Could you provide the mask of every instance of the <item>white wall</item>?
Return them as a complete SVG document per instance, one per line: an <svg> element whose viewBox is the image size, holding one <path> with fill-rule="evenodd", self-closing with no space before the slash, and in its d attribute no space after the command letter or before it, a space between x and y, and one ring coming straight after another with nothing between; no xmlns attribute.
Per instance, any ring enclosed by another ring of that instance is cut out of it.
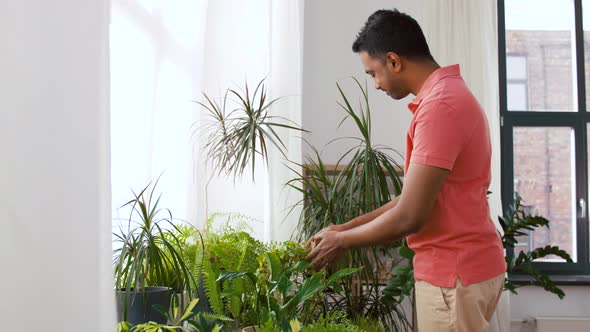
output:
<svg viewBox="0 0 590 332"><path fill-rule="evenodd" d="M110 253L110 205L108 117L108 0L21 0L0 2L0 150L2 161L0 165L0 256L0 282L2 289L0 304L0 319L4 331L114 331Z"/></svg>
<svg viewBox="0 0 590 332"><path fill-rule="evenodd" d="M406 133L411 117L411 112L406 108L412 97L397 102L382 92L375 90L372 80L364 71L358 55L352 52L352 44L369 15L378 9L396 8L413 16L419 10L418 6L411 0L346 1L346 5L337 0L305 1L305 19L303 74L303 127L313 132L306 138L320 150L331 140L339 137L359 135L351 121L346 121L338 131L338 125L345 114L336 103L341 100L335 83L341 81L346 94L358 104L360 92L352 83L350 77L354 76L361 80L367 80L373 118L373 142L393 148L404 154ZM335 163L348 146L352 146L350 142L339 141L327 148L323 157L327 163ZM311 151L304 145L304 153Z"/></svg>
<svg viewBox="0 0 590 332"><path fill-rule="evenodd" d="M590 305L588 305L590 298L590 286L565 286L561 287L567 296L562 300L538 287L525 287L518 289L518 295L510 295L512 327L512 332L516 332L527 331L528 326L522 326L521 322L526 319L543 316L566 317L590 317Z"/></svg>

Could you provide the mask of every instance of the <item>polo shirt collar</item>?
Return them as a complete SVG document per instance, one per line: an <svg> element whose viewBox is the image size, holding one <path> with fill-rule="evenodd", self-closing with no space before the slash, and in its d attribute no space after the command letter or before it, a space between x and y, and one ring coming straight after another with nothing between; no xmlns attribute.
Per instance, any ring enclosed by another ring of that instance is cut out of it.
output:
<svg viewBox="0 0 590 332"><path fill-rule="evenodd" d="M460 76L460 68L458 64L450 65L451 66L442 67L434 71L427 79L424 83L420 90L418 94L408 105L409 110L414 113L420 104L423 99L428 95L436 84L442 79L449 76Z"/></svg>

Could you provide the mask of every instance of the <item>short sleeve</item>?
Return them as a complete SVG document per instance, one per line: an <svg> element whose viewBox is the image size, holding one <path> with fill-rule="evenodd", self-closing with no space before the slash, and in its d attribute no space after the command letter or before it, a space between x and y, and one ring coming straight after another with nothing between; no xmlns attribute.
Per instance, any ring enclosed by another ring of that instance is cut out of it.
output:
<svg viewBox="0 0 590 332"><path fill-rule="evenodd" d="M469 135L466 120L461 118L459 113L452 107L443 102L437 101L433 101L421 107L414 122L413 147L410 162L420 164L438 167L443 169L452 170L456 160L463 149Z"/></svg>

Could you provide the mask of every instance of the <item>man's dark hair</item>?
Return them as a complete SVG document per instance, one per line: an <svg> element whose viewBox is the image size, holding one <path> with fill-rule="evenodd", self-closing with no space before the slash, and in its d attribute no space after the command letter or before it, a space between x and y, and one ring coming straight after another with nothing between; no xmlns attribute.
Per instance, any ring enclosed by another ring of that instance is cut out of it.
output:
<svg viewBox="0 0 590 332"><path fill-rule="evenodd" d="M434 61L423 33L417 21L408 15L400 12L396 9L392 10L378 10L370 16L351 47L356 54L364 50L373 57L383 56L389 52L393 52L410 59L429 60Z"/></svg>

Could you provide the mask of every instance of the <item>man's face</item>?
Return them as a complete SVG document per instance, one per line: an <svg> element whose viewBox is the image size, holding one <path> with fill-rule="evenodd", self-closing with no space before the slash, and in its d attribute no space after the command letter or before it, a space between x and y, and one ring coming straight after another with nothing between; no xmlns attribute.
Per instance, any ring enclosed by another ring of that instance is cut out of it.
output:
<svg viewBox="0 0 590 332"><path fill-rule="evenodd" d="M365 72L373 78L377 90L383 91L389 96L397 100L401 99L407 96L409 92L404 83L403 77L401 73L402 68L401 61L398 56L390 52L388 55L380 57L373 57L365 51L361 51L360 54L361 61L365 69Z"/></svg>

